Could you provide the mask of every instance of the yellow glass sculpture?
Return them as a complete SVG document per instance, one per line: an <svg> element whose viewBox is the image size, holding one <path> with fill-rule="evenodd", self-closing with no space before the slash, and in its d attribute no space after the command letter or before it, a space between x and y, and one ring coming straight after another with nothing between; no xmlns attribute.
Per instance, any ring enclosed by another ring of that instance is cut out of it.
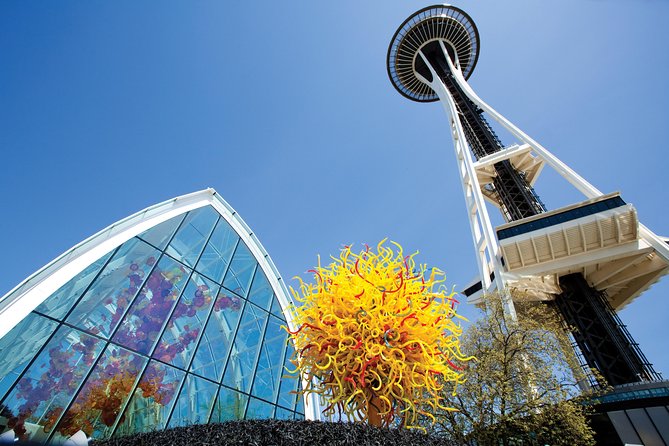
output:
<svg viewBox="0 0 669 446"><path fill-rule="evenodd" d="M300 281L300 292L290 288L294 298L303 305L293 308L293 325L296 329L290 332L296 347L295 364L309 383L303 392L320 394L328 403L324 415L342 414L353 420L367 420L370 424L387 426L397 419L407 428L421 428L418 424L421 415L434 421L433 411L445 410L443 394L445 382L452 382L454 390L464 379L462 362L470 359L460 351L459 340L462 330L456 319L464 319L456 314L454 293L444 287L444 272L415 263L413 254L405 257L399 244L390 242L397 248L385 247L382 240L374 253L369 247L355 254L348 245L341 252L339 258L327 267L318 266L313 272L316 280L315 285Z"/></svg>

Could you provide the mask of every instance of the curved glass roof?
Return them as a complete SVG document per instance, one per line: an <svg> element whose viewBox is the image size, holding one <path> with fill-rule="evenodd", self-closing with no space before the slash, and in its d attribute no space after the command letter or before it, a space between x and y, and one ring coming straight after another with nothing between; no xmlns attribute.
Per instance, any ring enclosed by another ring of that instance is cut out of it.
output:
<svg viewBox="0 0 669 446"><path fill-rule="evenodd" d="M183 206L181 210L154 220L154 224L106 251L45 297L0 340L0 433L11 430L22 440L60 442L81 430L94 439L182 425L249 418L304 418L303 400L295 393L300 383L296 376L284 377L284 367L293 368L289 361L294 351L282 326L288 325L279 295L285 293L262 251L232 219L206 200L199 206ZM62 263L39 282L53 280L68 262ZM140 218L126 227L135 232L144 220ZM95 252L94 240L82 248L87 253ZM12 299L30 301L26 292Z"/></svg>

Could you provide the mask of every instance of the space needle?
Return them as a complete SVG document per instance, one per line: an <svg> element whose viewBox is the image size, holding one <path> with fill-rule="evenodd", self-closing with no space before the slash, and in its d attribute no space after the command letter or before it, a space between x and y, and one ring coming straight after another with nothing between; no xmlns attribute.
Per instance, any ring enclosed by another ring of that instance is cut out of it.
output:
<svg viewBox="0 0 669 446"><path fill-rule="evenodd" d="M479 32L471 17L461 9L448 5L433 5L415 12L399 26L392 39L387 54L388 75L395 89L406 98L418 102L440 102L448 114L448 126L444 126L444 138L452 138L478 266L478 277L464 292L470 303L478 303L483 294L499 290L508 315L515 317L512 295L521 293L527 298L549 302L556 307L568 326L573 327L572 335L585 365L598 370L608 383L614 386L657 381L662 378L653 368L618 317L616 313L669 271L669 246L666 238L659 237L639 222L636 209L617 193L604 194L481 99L467 82L476 67L480 52ZM546 165L583 194L583 201L558 209L547 209L533 188ZM486 116L493 118L517 140L505 146L487 122ZM487 203L499 209L506 223L494 229L489 217Z"/></svg>

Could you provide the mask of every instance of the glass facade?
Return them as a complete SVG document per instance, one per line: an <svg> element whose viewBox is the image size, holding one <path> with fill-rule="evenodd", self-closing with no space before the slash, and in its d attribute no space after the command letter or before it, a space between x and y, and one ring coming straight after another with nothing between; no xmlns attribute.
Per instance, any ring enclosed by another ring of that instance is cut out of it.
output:
<svg viewBox="0 0 669 446"><path fill-rule="evenodd" d="M12 429L21 440L61 442L80 430L95 439L184 425L249 418L304 419L304 412L296 376L286 377L293 351L283 328L286 322L268 279L249 248L228 223L212 206L203 206L163 222L129 240L91 264L46 299L0 340L0 433Z"/></svg>

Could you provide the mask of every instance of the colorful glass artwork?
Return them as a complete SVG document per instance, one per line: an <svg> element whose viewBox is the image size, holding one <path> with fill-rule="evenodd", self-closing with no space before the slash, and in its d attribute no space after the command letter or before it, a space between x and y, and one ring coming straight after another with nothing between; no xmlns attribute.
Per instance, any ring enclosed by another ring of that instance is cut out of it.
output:
<svg viewBox="0 0 669 446"><path fill-rule="evenodd" d="M419 415L434 419L431 411L450 409L442 404L445 380L456 385L464 380L463 363L470 359L460 351L459 337L462 331L456 309L455 293L448 291L443 284L444 273L435 268L428 269L425 265L417 265L413 255L404 256L401 245L393 243L395 249L384 246L385 240L378 244L376 253L368 247L360 253L354 253L348 245L327 268L320 265L313 271L315 283L300 282L299 292L291 288L295 300L301 302L301 306L293 308L295 331L290 331L297 350L294 362L310 384L303 392L320 394L326 400L325 415L342 414L356 420L367 420L372 424L389 425L396 420L408 428L418 428Z"/></svg>

